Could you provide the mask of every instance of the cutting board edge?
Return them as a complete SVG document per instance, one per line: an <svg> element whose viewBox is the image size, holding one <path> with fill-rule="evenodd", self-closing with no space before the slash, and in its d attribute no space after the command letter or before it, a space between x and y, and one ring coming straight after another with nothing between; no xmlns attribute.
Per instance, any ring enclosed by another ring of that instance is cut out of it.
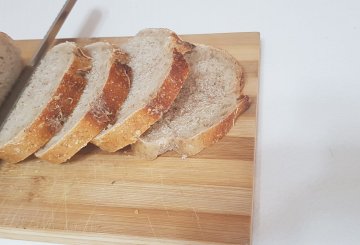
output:
<svg viewBox="0 0 360 245"><path fill-rule="evenodd" d="M252 172L253 177L252 182L252 192L251 207L250 228L250 234L249 241L250 239L250 244L253 244L253 236L254 220L255 202L256 180L257 174L256 169L257 163L257 159L256 155L258 146L258 140L257 142L258 137L259 123L258 125L259 119L259 101L261 73L260 74L261 60L261 56L262 52L261 47L261 35L259 31L258 34L258 54L257 61L258 59L257 68L257 80L256 99L255 120L254 144L253 167L254 165Z"/></svg>
<svg viewBox="0 0 360 245"><path fill-rule="evenodd" d="M5 239L18 240L28 241L43 242L56 243L79 244L109 244L154 244L184 244L184 242L188 242L194 245L229 244L227 243L218 243L206 242L190 240L177 240L154 237L153 238L136 236L126 235L110 235L102 233L91 233L93 234L86 233L86 237L83 232L66 231L68 232L54 231L45 231L34 229L9 228L5 227L0 227L0 237ZM23 236L19 239L19 235Z"/></svg>

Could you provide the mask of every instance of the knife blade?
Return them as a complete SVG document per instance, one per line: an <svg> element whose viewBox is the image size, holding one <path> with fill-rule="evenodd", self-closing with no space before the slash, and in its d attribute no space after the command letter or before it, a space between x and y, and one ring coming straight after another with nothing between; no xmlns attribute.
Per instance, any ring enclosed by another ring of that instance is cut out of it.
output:
<svg viewBox="0 0 360 245"><path fill-rule="evenodd" d="M0 108L0 129L1 129L12 108L16 104L20 97L20 96L26 87L28 82L36 67L47 51L52 44L57 34L71 11L75 4L77 0L67 0L54 21L46 34L43 39L38 49L33 56L29 64L25 65L15 84L13 86L10 92L7 96L6 99Z"/></svg>

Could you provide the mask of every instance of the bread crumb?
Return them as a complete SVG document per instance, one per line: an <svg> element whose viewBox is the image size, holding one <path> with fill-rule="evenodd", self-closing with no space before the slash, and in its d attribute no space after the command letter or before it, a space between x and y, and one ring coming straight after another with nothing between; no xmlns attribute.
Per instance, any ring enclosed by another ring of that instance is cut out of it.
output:
<svg viewBox="0 0 360 245"><path fill-rule="evenodd" d="M69 97L66 99L66 101L70 106L73 102L73 98Z"/></svg>
<svg viewBox="0 0 360 245"><path fill-rule="evenodd" d="M184 154L184 155L181 156L181 159L184 160L188 157L188 156Z"/></svg>
<svg viewBox="0 0 360 245"><path fill-rule="evenodd" d="M135 209L134 212L137 216L139 213L138 209Z"/></svg>
<svg viewBox="0 0 360 245"><path fill-rule="evenodd" d="M135 136L135 137L139 137L141 135L141 131L139 129L134 132Z"/></svg>

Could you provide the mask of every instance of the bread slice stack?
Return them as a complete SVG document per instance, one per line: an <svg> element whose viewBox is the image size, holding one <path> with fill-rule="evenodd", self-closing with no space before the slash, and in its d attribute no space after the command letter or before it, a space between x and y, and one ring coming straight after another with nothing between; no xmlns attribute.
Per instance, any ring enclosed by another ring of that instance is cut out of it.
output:
<svg viewBox="0 0 360 245"><path fill-rule="evenodd" d="M130 87L130 68L126 65L128 61L128 56L108 43L99 42L83 47L92 58L92 68L86 77L88 82L80 99L72 114L58 133L42 148L35 155L40 158L51 162L58 163L64 162L70 158L82 148L104 129L108 124L114 121L118 110L127 97Z"/></svg>
<svg viewBox="0 0 360 245"><path fill-rule="evenodd" d="M173 32L167 29L144 29L117 48L108 43L96 43L80 48L73 43L65 43L55 46L46 56L36 70L23 94L0 130L0 158L10 162L18 162L35 152L36 156L47 161L58 163L65 162L90 142L109 152L114 152L130 144L135 154L148 159L153 159L166 151L175 150L181 155L192 156L222 138L230 129L239 115L250 106L249 98L241 93L244 85L241 66L235 59L223 50L203 45L194 45L182 40Z"/></svg>
<svg viewBox="0 0 360 245"><path fill-rule="evenodd" d="M8 162L19 162L35 152L54 136L57 131L59 131L65 121L72 112L80 98L87 81L85 78L86 74L91 68L91 59L75 43L67 42L56 46L49 51L35 71L18 101L1 127L0 136L0 159L4 159Z"/></svg>
<svg viewBox="0 0 360 245"><path fill-rule="evenodd" d="M172 31L165 29L145 29L120 47L131 56L129 65L132 69L133 75L132 86L127 99L122 107L114 124L110 126L98 135L92 142L102 149L110 152L114 152L124 147L137 141L138 137L142 134L153 124L162 117L162 114L168 110L178 94L189 72L188 65L183 56L186 53L191 51L192 45L183 41Z"/></svg>

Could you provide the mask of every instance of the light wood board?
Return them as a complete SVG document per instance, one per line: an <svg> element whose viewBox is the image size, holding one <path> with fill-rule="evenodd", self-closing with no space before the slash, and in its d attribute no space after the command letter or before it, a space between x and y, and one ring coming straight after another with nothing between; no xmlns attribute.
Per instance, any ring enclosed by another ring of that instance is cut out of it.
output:
<svg viewBox="0 0 360 245"><path fill-rule="evenodd" d="M254 153L256 130L256 114L258 86L259 48L260 44L259 33L230 33L224 34L189 35L181 37L187 41L212 45L226 50L238 59L244 68L246 84L245 91L251 98L252 104L249 110L240 116L234 127L224 139L194 157L182 159L172 151L153 161L146 161L138 159L132 155L129 149L111 154L103 152L94 146L89 145L79 153L68 164L56 165L41 161L32 156L20 164L13 165L0 163L0 237L77 244L102 244L107 243L120 244L206 244L219 243L250 244L251 235L254 164ZM29 60L39 43L38 39L17 41L25 60ZM96 38L84 40L75 40L83 44L94 41L107 40L117 44L123 42L127 38Z"/></svg>

